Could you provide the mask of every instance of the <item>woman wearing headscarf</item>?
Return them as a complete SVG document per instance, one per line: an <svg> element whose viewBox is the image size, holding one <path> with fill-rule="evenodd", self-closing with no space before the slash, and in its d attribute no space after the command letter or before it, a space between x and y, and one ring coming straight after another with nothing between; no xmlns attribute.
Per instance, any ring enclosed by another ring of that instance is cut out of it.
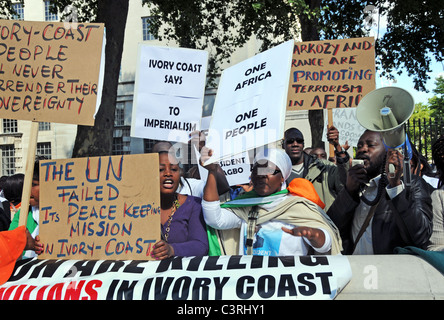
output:
<svg viewBox="0 0 444 320"><path fill-rule="evenodd" d="M285 255L330 254L339 254L342 249L338 230L322 209L324 205L318 196L310 182L304 179L296 179L295 186L288 191L285 181L291 173L291 160L283 150L275 149L266 149L258 153L255 159L251 175L253 190L233 200L220 205L214 172L215 168L212 164L205 166L209 172L203 198L202 205L205 220L208 225L217 230L228 230L237 229L237 237L220 240L226 254L238 254L280 256ZM204 162L207 158L204 151L200 162ZM207 156L211 156L210 149Z"/></svg>

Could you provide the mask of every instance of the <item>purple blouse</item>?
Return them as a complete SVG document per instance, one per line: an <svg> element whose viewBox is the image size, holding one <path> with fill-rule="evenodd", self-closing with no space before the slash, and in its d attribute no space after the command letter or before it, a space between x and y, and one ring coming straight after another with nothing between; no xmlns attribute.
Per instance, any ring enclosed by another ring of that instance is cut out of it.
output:
<svg viewBox="0 0 444 320"><path fill-rule="evenodd" d="M206 230L206 225L203 216L201 204L201 198L188 195L185 201L177 210L174 214L171 222L169 235L168 236L168 243L173 247L176 256L203 256L208 254L208 238ZM165 233L165 229L168 224L168 220L161 228L162 235Z"/></svg>

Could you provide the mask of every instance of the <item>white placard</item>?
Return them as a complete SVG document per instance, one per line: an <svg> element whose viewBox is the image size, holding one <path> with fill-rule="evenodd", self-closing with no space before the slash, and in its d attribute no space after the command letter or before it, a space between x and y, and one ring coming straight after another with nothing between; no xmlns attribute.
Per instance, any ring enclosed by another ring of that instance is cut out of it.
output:
<svg viewBox="0 0 444 320"><path fill-rule="evenodd" d="M279 140L283 136L289 78L294 41L291 40L246 60L223 71L215 103L207 140L207 146L213 150L213 157L207 161L211 163Z"/></svg>
<svg viewBox="0 0 444 320"><path fill-rule="evenodd" d="M232 158L223 159L218 162L224 172L228 183L230 186L234 186L249 183L251 174L250 161L248 152L243 153L239 154ZM198 167L201 180L207 180L208 175L208 171L204 168L198 162ZM194 145L194 150L196 159L200 159L200 155L195 146Z"/></svg>
<svg viewBox="0 0 444 320"><path fill-rule="evenodd" d="M352 278L351 266L346 256L336 255L334 256L283 256L279 257L243 256L176 257L159 261L148 261L66 260L35 260L19 262L9 281L0 286L0 300L176 300L234 300L238 301L279 299L286 300L305 300L334 299ZM209 320L225 314L221 309L215 310L208 307ZM176 314L183 314L183 310L172 308Z"/></svg>
<svg viewBox="0 0 444 320"><path fill-rule="evenodd" d="M339 133L339 144L344 145L348 141L348 146L356 147L358 143L360 137L365 130L358 121L356 117L356 108L338 108L332 109L333 119L333 125L338 129ZM322 139L325 143L327 141L326 136L328 120L329 119L325 118Z"/></svg>
<svg viewBox="0 0 444 320"><path fill-rule="evenodd" d="M139 44L138 63L136 74L131 136L136 137L181 142L186 143L189 139L189 134L196 130L200 130L200 124L205 86L208 55L206 51L181 48L157 47Z"/></svg>

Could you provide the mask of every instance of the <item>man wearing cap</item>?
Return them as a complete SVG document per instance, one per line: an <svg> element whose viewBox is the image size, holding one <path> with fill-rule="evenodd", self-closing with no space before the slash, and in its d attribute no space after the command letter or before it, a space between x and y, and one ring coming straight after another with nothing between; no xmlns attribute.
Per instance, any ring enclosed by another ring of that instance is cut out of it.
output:
<svg viewBox="0 0 444 320"><path fill-rule="evenodd" d="M323 159L319 159L312 155L309 155L304 152L304 137L302 133L299 129L293 127L286 130L284 134L284 138L282 142L282 147L291 159L292 165L290 177L286 180L288 186L294 178L304 178L310 181L314 185L315 189L326 206L324 211L327 211L344 185L346 178L346 169L348 168L349 156L346 152L342 150L338 142L339 133L335 126L328 127L327 137L330 143L335 146L336 162L337 166L331 162Z"/></svg>

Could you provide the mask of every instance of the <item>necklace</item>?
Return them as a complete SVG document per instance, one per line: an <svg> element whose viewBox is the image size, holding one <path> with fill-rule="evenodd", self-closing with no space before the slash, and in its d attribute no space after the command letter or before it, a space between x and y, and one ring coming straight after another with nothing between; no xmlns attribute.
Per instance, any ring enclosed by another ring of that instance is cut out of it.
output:
<svg viewBox="0 0 444 320"><path fill-rule="evenodd" d="M170 227L173 217L174 214L180 206L179 202L176 194L176 197L171 208L171 213L167 222L167 225L165 229L164 238L167 243L168 241L169 234L170 230Z"/></svg>

